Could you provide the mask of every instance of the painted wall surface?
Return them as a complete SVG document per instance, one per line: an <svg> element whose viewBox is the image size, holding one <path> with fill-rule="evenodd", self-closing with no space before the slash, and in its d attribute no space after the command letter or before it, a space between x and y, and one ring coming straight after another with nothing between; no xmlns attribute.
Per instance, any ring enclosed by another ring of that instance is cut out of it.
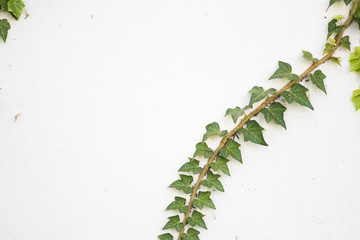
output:
<svg viewBox="0 0 360 240"><path fill-rule="evenodd" d="M348 9L339 2L326 13L328 0L217 1L213 0L160 0L54 1L24 0L29 17L12 23L7 43L0 45L0 240L154 240L172 212L163 211L178 192L166 187L178 177L177 169L195 152L195 144L201 140L207 124L216 121L224 128L233 128L232 120L224 115L227 108L247 105L249 97L248 91L254 86L281 87L286 80L267 80L276 69L278 60L291 63L295 73L299 74L310 64L302 58L301 50L311 51L317 58L321 56L327 32L327 24L335 14L347 15ZM360 76L349 72L348 52L342 48L336 55L342 58L342 67L330 62L320 67L326 77L327 97L309 82L304 85L309 88L315 112L295 104L290 105L285 115L288 131L274 124L269 124L259 115L256 119L265 129L264 134L269 148L241 141L244 165L234 161L229 164L232 177L221 177L226 193L213 192L213 197L217 210L205 210L208 231L202 229L200 238L204 240L276 240L281 239L360 240L360 167L359 148L360 112L356 112L350 100L352 91L360 85ZM349 31L353 45L360 45L360 32L355 24ZM21 113L15 123L14 116Z"/></svg>

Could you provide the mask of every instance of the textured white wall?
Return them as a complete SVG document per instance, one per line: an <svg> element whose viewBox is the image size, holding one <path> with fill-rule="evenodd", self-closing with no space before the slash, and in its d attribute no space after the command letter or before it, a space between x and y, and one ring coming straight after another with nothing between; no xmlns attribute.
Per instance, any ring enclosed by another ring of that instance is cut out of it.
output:
<svg viewBox="0 0 360 240"><path fill-rule="evenodd" d="M247 91L254 86L281 86L285 80L266 81L276 69L278 59L291 63L298 74L310 64L302 59L301 50L308 50L320 58L327 31L327 24L332 16L341 12L346 15L347 11L340 3L325 14L328 0L217 1L213 0L168 0L146 1L122 0L32 1L26 0L29 18L14 22L6 44L0 44L0 214L0 240L75 240L156 239L166 221L165 207L170 203L177 192L166 187L177 178L177 170L195 150L194 146L201 138L207 123L218 121L221 126L232 127L231 119L223 118L226 108L246 105L249 97ZM285 114L288 131L274 124L266 125L261 115L256 119L267 129L264 133L269 148L242 142L243 166L235 162L230 163L231 178L223 177L225 193L214 193L213 198L218 210L205 212L208 231L202 230L200 238L204 240L325 239L360 240L360 167L359 150L360 112L356 113L350 100L351 91L360 85L359 76L349 72L348 53L342 49L337 55L343 58L342 68L332 63L320 67L326 75L327 96L307 82L315 112L293 103ZM355 24L350 31L352 43L359 45L360 33ZM13 116L22 113L15 124Z"/></svg>

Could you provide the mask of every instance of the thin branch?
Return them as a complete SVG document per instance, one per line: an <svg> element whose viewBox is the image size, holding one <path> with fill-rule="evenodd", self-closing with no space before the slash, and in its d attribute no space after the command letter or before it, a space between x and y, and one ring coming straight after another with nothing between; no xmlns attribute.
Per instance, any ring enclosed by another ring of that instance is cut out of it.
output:
<svg viewBox="0 0 360 240"><path fill-rule="evenodd" d="M317 62L313 64L300 75L298 80L291 81L273 95L269 97L260 105L250 113L233 129L226 135L224 136L219 145L214 152L214 153L208 160L202 171L199 176L197 181L193 188L187 210L184 217L183 221L184 227L179 233L178 240L182 239L181 235L184 233L186 224L192 210L193 202L195 200L197 192L200 186L203 179L209 170L210 169L210 165L216 158L219 154L220 150L225 147L229 139L235 135L239 129L243 128L247 123L263 109L273 102L284 92L291 88L295 84L302 81L304 79L314 70L324 63L331 59L331 58L341 44L342 37L345 30L349 27L353 20L353 15L355 14L358 3L359 4L360 0L354 1L347 20L344 24L341 31L335 36L336 43L333 50L331 51Z"/></svg>

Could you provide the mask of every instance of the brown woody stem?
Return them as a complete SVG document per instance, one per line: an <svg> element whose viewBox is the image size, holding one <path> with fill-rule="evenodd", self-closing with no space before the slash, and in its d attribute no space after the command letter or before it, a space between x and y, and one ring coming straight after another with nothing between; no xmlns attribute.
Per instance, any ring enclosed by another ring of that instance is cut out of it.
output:
<svg viewBox="0 0 360 240"><path fill-rule="evenodd" d="M184 227L179 233L178 240L182 239L181 235L184 233L186 224L188 219L192 210L193 202L196 196L202 181L204 177L210 169L210 165L216 158L219 154L220 150L225 147L229 139L233 137L237 132L237 131L243 127L255 116L263 109L273 102L284 92L288 90L295 84L302 81L305 78L314 70L324 63L331 59L331 58L341 44L342 37L345 30L349 27L353 20L353 17L356 11L356 8L360 1L360 0L354 1L347 20L344 24L341 31L335 36L336 43L333 50L327 54L317 62L315 62L300 75L298 80L291 81L279 90L272 96L267 98L264 102L251 112L233 129L226 135L224 136L219 145L214 152L214 153L208 160L202 171L199 176L197 181L193 188L190 198L187 211L186 210L185 215L183 221Z"/></svg>

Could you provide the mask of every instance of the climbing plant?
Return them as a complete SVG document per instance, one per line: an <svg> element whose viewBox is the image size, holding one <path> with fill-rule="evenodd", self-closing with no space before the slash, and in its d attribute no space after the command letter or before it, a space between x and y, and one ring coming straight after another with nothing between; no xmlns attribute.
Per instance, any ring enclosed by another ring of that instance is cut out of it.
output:
<svg viewBox="0 0 360 240"><path fill-rule="evenodd" d="M302 81L307 80L311 81L315 87L327 94L324 82L326 75L317 67L331 60L340 65L340 58L333 55L340 48L351 51L350 37L344 34L349 26L354 22L358 23L360 29L360 0L330 0L328 8L337 2L342 2L351 8L346 20L343 15L335 15L328 24L328 32L322 58L314 57L312 53L302 50L303 58L309 62L309 67L301 74L294 73L290 64L282 61L278 61L278 67L269 79L287 79L288 81L283 87L278 90L274 88L266 89L260 86L254 86L250 91L250 97L249 104L243 107L228 108L225 115L231 117L235 125L230 131L221 129L218 123L214 122L209 124L205 127L206 131L201 141L195 145L196 150L192 157L179 169L179 179L169 185L189 196L187 199L176 195L174 201L169 204L166 209L178 213L170 217L162 230L174 230L157 236L161 240L174 240L173 232L177 232L175 238L179 240L199 240L200 229L207 229L202 211L204 207L215 209L215 205L210 194L215 190L224 192L224 188L220 180L222 174L231 175L227 163L233 160L242 163L241 146L238 136L243 135L244 141L249 141L256 144L267 146L263 133L264 128L253 118L258 115L263 115L267 123L272 122L281 126L286 130L286 124L284 118L284 112L288 109L284 106L283 101L289 104L296 103L313 110L314 109L307 95L308 89L302 85ZM360 45L350 53L350 71L360 72ZM353 91L352 100L356 110L360 109L360 88ZM209 138L219 138L219 143L217 149L211 149L206 142ZM206 164L201 166L198 157L206 158Z"/></svg>
<svg viewBox="0 0 360 240"><path fill-rule="evenodd" d="M12 17L18 20L22 13L25 6L24 2L21 0L0 0L0 8L2 12L6 12L10 13ZM4 18L0 20L0 36L3 40L5 43L8 35L8 32L11 28L11 26L8 20L9 19Z"/></svg>

